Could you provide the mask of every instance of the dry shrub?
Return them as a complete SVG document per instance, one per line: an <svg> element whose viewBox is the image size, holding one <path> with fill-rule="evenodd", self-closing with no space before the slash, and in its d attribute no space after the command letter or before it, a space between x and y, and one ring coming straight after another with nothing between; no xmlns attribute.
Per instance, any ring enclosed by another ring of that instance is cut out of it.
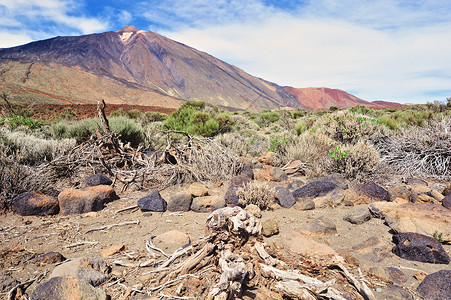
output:
<svg viewBox="0 0 451 300"><path fill-rule="evenodd" d="M378 144L377 147L381 155L381 161L384 165L393 171L404 175L415 176L428 176L447 179L451 176L451 118L447 118L440 121L433 121L423 127L411 126L400 130L398 134L394 133L383 143Z"/></svg>
<svg viewBox="0 0 451 300"><path fill-rule="evenodd" d="M21 164L36 165L40 164L46 161L50 161L56 157L65 153L75 147L76 143L75 139L51 140L34 136L25 132L19 131L11 131L5 128L0 128L1 147L4 154L11 158L16 162Z"/></svg>
<svg viewBox="0 0 451 300"><path fill-rule="evenodd" d="M299 160L307 165L304 171L308 176L324 176L328 165L330 163L328 154L337 144L337 142L322 133L315 133L305 132L286 147L287 155L287 159L291 161L294 160Z"/></svg>
<svg viewBox="0 0 451 300"><path fill-rule="evenodd" d="M332 160L330 167L331 172L336 172L344 174L348 178L354 178L358 179L363 176L371 172L378 164L380 159L378 151L374 147L373 145L367 142L358 142L357 144L353 145L344 146L340 148L335 148L334 151L338 149L341 155L333 155L331 151L329 155Z"/></svg>
<svg viewBox="0 0 451 300"><path fill-rule="evenodd" d="M360 141L364 140L377 141L383 136L387 135L387 128L379 121L371 117L365 116L366 115L355 114L348 111L337 111L339 112L324 115L315 122L313 126L313 129L330 137L341 144L355 144Z"/></svg>
<svg viewBox="0 0 451 300"><path fill-rule="evenodd" d="M261 135L257 132L253 130L244 130L237 132L232 132L219 135L215 137L215 141L222 146L235 155L240 156L252 156L256 157L266 152L269 146L269 142L267 138Z"/></svg>
<svg viewBox="0 0 451 300"><path fill-rule="evenodd" d="M239 204L245 207L247 205L252 204L256 205L261 209L268 209L275 200L274 189L270 187L267 183L253 180L249 182L243 187L239 188L237 192L237 195L239 199Z"/></svg>

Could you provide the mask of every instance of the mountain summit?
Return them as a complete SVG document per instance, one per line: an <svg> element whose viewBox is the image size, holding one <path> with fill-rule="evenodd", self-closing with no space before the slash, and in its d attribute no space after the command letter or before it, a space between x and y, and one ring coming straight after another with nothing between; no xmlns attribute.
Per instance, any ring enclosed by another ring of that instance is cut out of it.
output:
<svg viewBox="0 0 451 300"><path fill-rule="evenodd" d="M94 103L101 98L111 103L121 104L158 105L172 107L178 107L183 100L198 100L213 104L244 109L250 108L271 109L278 107L326 108L331 105L343 107L369 103L342 91L327 89L307 90L281 86L253 76L236 67L205 53L150 31L139 30L133 26L126 26L115 32L109 32L79 36L57 37L7 49L0 49L0 89L13 95L17 95L37 101L56 103Z"/></svg>

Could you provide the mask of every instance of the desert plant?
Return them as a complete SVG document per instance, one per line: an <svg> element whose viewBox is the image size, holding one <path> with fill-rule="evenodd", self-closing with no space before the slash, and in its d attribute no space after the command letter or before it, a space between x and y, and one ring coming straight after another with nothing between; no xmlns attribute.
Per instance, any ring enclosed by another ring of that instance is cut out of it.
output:
<svg viewBox="0 0 451 300"><path fill-rule="evenodd" d="M227 133L221 134L215 137L215 141L217 142L229 152L234 154L237 156L253 156L255 157L266 151L269 146L269 142L267 138L258 132L254 130L243 130L239 132L234 131Z"/></svg>
<svg viewBox="0 0 451 300"><path fill-rule="evenodd" d="M261 113L260 113L259 117L256 121L259 126L262 127L266 127L271 124L279 120L280 116L281 115L277 112L273 111L265 111Z"/></svg>
<svg viewBox="0 0 451 300"><path fill-rule="evenodd" d="M239 204L245 207L246 205L253 204L258 206L261 210L268 209L274 203L275 199L274 192L274 188L271 188L267 183L259 181L254 181L249 182L242 187L237 190L237 195L239 199Z"/></svg>
<svg viewBox="0 0 451 300"><path fill-rule="evenodd" d="M111 131L120 134L120 140L125 143L130 143L131 147L136 147L144 141L144 137L143 128L134 120L124 116L118 117L110 117L109 120Z"/></svg>
<svg viewBox="0 0 451 300"><path fill-rule="evenodd" d="M5 125L12 129L14 129L20 126L24 126L30 129L36 129L41 127L42 126L42 122L26 117L16 115L6 118L0 118L0 125Z"/></svg>
<svg viewBox="0 0 451 300"><path fill-rule="evenodd" d="M354 145L338 146L328 153L332 161L330 165L330 171L344 174L346 178L360 179L359 176L370 173L379 163L379 153L372 145L367 142L360 141Z"/></svg>
<svg viewBox="0 0 451 300"><path fill-rule="evenodd" d="M143 118L145 120L145 124L146 123L158 122L167 120L168 116L167 114L156 112L146 111Z"/></svg>

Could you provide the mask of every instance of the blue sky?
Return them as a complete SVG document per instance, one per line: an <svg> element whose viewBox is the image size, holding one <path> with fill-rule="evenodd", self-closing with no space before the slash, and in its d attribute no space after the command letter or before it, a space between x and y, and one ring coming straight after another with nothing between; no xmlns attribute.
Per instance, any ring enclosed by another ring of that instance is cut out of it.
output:
<svg viewBox="0 0 451 300"><path fill-rule="evenodd" d="M276 1L252 0L245 1L223 0L198 0L138 1L112 0L102 1L80 0L0 0L0 47L9 47L59 35L76 35L118 30L126 25L133 25L139 29L154 31L198 49L239 67L251 74L282 85L297 87L327 87L343 89L365 100L382 100L406 103L424 103L437 100L442 101L451 96L451 0L400 1L388 0L307 0L303 1L285 0Z"/></svg>

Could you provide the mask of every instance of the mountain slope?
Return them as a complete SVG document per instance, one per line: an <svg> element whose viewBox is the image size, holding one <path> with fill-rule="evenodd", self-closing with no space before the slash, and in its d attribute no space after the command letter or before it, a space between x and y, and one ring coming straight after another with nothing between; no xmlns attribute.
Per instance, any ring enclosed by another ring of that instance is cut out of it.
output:
<svg viewBox="0 0 451 300"><path fill-rule="evenodd" d="M0 89L15 95L38 95L45 101L80 103L93 103L100 99L104 99L108 102L148 105L166 105L172 107L179 105L184 100L201 100L212 104L245 109L249 108L268 109L285 106L307 108L326 108L332 105L346 107L356 104L370 104L340 90L318 89L314 91L284 87L253 76L236 67L226 63L207 54L152 32L139 30L132 26L127 26L118 31L80 36L64 37L57 37L12 48L0 49Z"/></svg>

